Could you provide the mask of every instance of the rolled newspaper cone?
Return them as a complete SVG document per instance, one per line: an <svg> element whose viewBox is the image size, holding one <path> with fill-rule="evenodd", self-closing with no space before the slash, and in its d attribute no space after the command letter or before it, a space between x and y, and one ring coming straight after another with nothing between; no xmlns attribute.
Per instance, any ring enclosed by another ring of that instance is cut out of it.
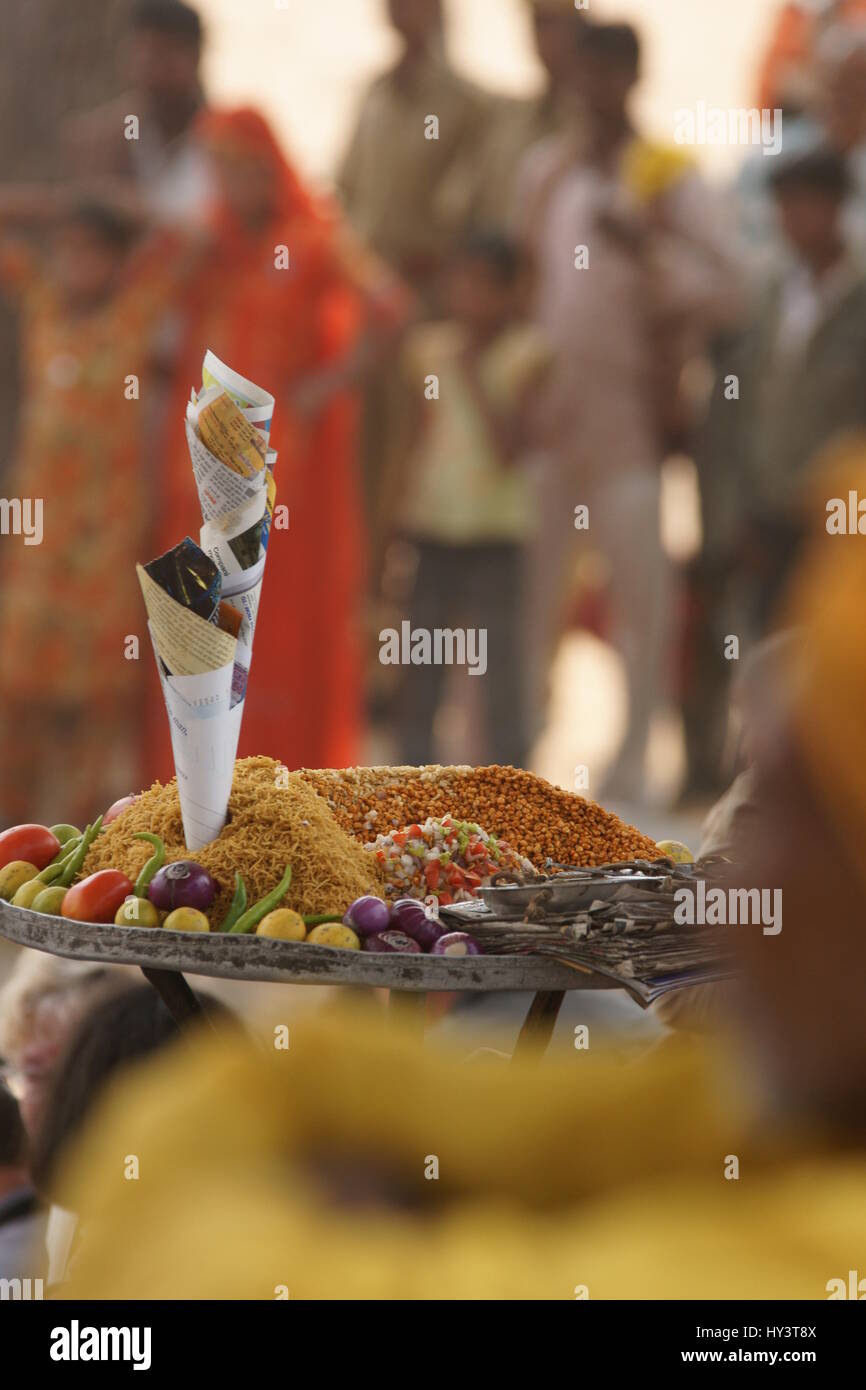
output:
<svg viewBox="0 0 866 1390"><path fill-rule="evenodd" d="M186 845L193 851L215 839L224 825L231 788L243 707L242 702L232 704L237 638L229 628L236 625L219 600L220 577L214 566L190 539L148 565L137 568L169 722ZM209 577L204 603L194 583L186 583L192 574L198 579L203 573ZM200 610L212 609L210 618L188 605L192 600Z"/></svg>
<svg viewBox="0 0 866 1390"><path fill-rule="evenodd" d="M203 361L201 393L193 393L187 408L186 435L202 513L199 548L189 539L138 571L168 715L187 848L194 851L215 838L225 824L246 693L275 493L273 470L276 454L267 447L274 406L273 396L235 373L209 351Z"/></svg>
<svg viewBox="0 0 866 1390"><path fill-rule="evenodd" d="M202 512L201 547L222 574L222 595L240 614L234 685L234 702L243 701L248 677L275 495L273 470L276 454L267 448L274 398L230 369L209 351L203 362L203 391L187 405L187 439Z"/></svg>

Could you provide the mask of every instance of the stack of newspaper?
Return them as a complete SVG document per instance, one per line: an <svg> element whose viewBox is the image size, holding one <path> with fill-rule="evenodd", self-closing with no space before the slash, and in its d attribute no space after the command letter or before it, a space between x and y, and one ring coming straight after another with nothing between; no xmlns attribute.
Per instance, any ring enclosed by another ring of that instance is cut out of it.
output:
<svg viewBox="0 0 866 1390"><path fill-rule="evenodd" d="M187 849L196 850L216 837L225 823L247 687L275 495L274 472L275 454L268 446L274 403L272 395L237 374L208 351L203 362L201 391L192 393L187 409L186 434L203 518L198 545L189 537L149 564L137 567L169 721Z"/></svg>

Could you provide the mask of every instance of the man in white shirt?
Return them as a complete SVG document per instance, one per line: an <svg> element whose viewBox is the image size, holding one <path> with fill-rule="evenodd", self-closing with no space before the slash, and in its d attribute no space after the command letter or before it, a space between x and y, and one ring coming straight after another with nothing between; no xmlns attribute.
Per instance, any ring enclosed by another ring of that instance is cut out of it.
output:
<svg viewBox="0 0 866 1390"><path fill-rule="evenodd" d="M661 700L671 607L671 580L659 533L660 470L668 449L680 368L713 328L738 313L738 285L734 240L719 206L690 164L678 152L652 147L637 134L628 109L639 74L639 39L630 25L583 25L578 42L580 92L585 106L581 142L555 137L530 150L520 174L517 207L537 272L535 315L557 352L545 413L553 455L541 479L543 517L531 580L534 654L528 666L545 669L557 631L566 574L589 547L606 561L612 642L623 660L629 701L628 731L603 794L630 801L644 795L644 760L652 717ZM636 171L652 162L668 169L659 186L646 189ZM575 529L574 508L589 508L587 530Z"/></svg>

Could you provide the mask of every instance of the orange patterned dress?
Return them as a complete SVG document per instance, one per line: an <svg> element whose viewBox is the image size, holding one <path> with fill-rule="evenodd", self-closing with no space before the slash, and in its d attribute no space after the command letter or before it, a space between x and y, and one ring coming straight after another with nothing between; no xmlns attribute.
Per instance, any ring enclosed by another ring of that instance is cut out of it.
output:
<svg viewBox="0 0 866 1390"><path fill-rule="evenodd" d="M166 271L149 257L140 274L130 269L119 292L87 315L70 315L40 263L22 249L9 247L0 256L0 275L19 303L23 390L17 457L3 483L6 506L0 519L0 816L6 822L24 819L92 820L109 800L140 784L142 662L153 663L133 564L146 553L151 499L142 445L148 400L150 339L165 305ZM30 534L15 533L18 503Z"/></svg>

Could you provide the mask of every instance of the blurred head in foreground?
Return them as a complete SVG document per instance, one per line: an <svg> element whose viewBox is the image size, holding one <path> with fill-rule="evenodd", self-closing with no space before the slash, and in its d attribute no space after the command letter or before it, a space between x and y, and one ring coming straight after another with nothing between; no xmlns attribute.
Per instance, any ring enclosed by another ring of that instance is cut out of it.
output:
<svg viewBox="0 0 866 1390"><path fill-rule="evenodd" d="M123 967L101 967L94 964L71 961L34 951L21 952L10 977L0 994L0 1052L10 1065L25 1124L30 1135L35 1135L40 1128L47 1095L70 1036L93 1003L107 994L126 987L136 974Z"/></svg>
<svg viewBox="0 0 866 1390"><path fill-rule="evenodd" d="M764 814L752 846L752 860L740 878L783 891L784 928L777 937L744 934L753 1023L762 1040L764 1057L784 1102L811 1110L864 1137L863 1103L866 1092L866 936L863 907L866 882L866 550L862 534L827 534L828 503L840 498L848 506L850 493L866 501L866 444L842 446L811 483L807 505L813 533L796 576L786 609L794 631L782 684L768 682L760 699L752 699L757 798Z"/></svg>
<svg viewBox="0 0 866 1390"><path fill-rule="evenodd" d="M100 1000L90 1007L68 1040L65 1052L47 1093L41 1122L32 1149L31 1172L36 1188L49 1200L53 1196L57 1171L67 1145L73 1141L108 1084L134 1064L142 1062L177 1040L182 1031L154 989L142 983ZM227 1018L227 1010L216 999L200 997L209 1018Z"/></svg>

